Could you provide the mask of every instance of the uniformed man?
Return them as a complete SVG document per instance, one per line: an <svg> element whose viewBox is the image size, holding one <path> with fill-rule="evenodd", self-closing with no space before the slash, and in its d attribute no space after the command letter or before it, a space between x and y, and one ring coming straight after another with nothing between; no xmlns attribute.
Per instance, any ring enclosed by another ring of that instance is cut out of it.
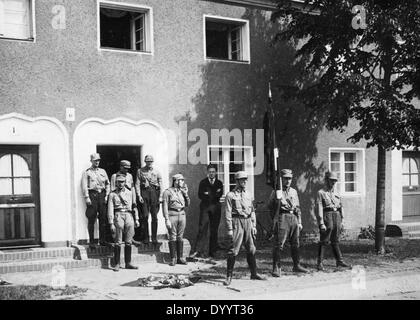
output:
<svg viewBox="0 0 420 320"><path fill-rule="evenodd" d="M92 165L82 174L82 191L87 206L86 211L86 216L88 219L88 225L89 241L90 245L94 245L94 225L99 217L99 243L102 245L106 245L106 228L107 224L106 213L106 204L110 190L110 183L107 174L103 169L99 168L100 160L100 155L97 153L93 153L90 157Z"/></svg>
<svg viewBox="0 0 420 320"><path fill-rule="evenodd" d="M149 243L149 228L148 226L149 216L151 216L151 225L152 241L155 245L157 242L157 234L158 222L157 215L159 211L160 203L162 200L162 177L159 171L156 170L153 166L154 160L151 155L146 155L145 160L146 165L138 170L136 179L135 188L139 201L139 203L142 207L142 215L140 223L141 235L142 240L145 244Z"/></svg>
<svg viewBox="0 0 420 320"><path fill-rule="evenodd" d="M220 199L223 194L223 183L216 177L217 173L217 168L213 163L207 166L207 177L200 182L198 190L198 196L201 201L200 205L199 228L196 241L194 245L193 256L197 256L201 253L197 249L198 245L204 237L208 227L210 227L209 246L209 256L214 258L218 248L218 232L221 216L221 206Z"/></svg>
<svg viewBox="0 0 420 320"><path fill-rule="evenodd" d="M289 242L291 247L291 254L293 262L293 271L305 273L309 271L300 265L299 248L299 234L302 229L301 213L298 195L297 192L291 185L293 174L292 170L288 169L284 169L280 171L282 182L282 186L283 190L277 195L277 193L273 192L270 197L270 209L274 210L273 221L273 227L274 235L273 239L272 268L272 277L280 277L280 254L284 249L285 242Z"/></svg>
<svg viewBox="0 0 420 320"><path fill-rule="evenodd" d="M254 208L250 194L246 190L246 186L248 177L246 172L240 171L235 173L236 187L226 195L226 204L224 216L226 224L228 237L230 242L227 257L227 275L224 285L230 285L232 278L235 260L240 250L242 244L244 244L247 254L247 260L251 273L251 279L256 280L264 280L264 278L257 274L257 268L255 256L256 248L254 243L255 241L257 231L256 226L256 217Z"/></svg>
<svg viewBox="0 0 420 320"><path fill-rule="evenodd" d="M116 176L118 175L122 175L126 176L126 188L135 192L134 187L134 183L133 176L128 172L131 168L131 162L127 160L121 160L120 163L120 170L116 173L111 176L111 180L110 183L111 187L111 191L117 190L116 189Z"/></svg>
<svg viewBox="0 0 420 320"><path fill-rule="evenodd" d="M171 187L165 190L163 194L163 199L162 208L166 226L168 230L169 238L169 245L171 261L169 265L173 267L176 263L185 265L187 263L183 257L183 238L186 222L185 208L189 206L190 202L190 199L188 195L188 188L185 182L182 174L177 174L172 177L173 182ZM174 256L176 251L176 257Z"/></svg>
<svg viewBox="0 0 420 320"><path fill-rule="evenodd" d="M322 189L318 191L315 211L320 231L320 239L318 251L318 257L317 264L318 270L323 271L324 267L323 262L325 247L328 243L331 243L332 250L335 258L337 267L351 267L344 262L339 246L340 235L343 228L343 208L340 196L334 189L336 183L338 179L337 175L333 172L328 171L325 175L325 185Z"/></svg>
<svg viewBox="0 0 420 320"><path fill-rule="evenodd" d="M126 187L127 182L125 175L116 175L116 189L110 195L108 203L108 222L114 237L115 244L114 249L114 258L115 264L114 271L119 271L120 265L121 246L124 240L124 249L125 269L138 269L138 267L131 265L132 241L134 234L134 227L139 227L139 218L136 205L135 193L130 190Z"/></svg>

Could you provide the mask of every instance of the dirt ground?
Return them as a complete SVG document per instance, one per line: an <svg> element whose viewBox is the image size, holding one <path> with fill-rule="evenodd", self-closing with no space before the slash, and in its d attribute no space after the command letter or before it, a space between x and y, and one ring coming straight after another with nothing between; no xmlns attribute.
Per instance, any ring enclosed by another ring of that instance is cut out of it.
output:
<svg viewBox="0 0 420 320"><path fill-rule="evenodd" d="M292 272L292 263L288 249L282 257L282 277L274 278L270 275L271 267L271 250L268 244L261 244L257 254L257 262L260 274L266 276L266 281L253 281L249 279L249 274L244 251L239 255L234 272L234 278L230 287L223 286L226 264L224 259L194 261L185 266L179 265L172 267L165 264L151 263L139 266L139 270L122 270L118 273L105 269L67 270L65 274L65 284L87 290L71 296L58 296L57 299L145 300L180 300L243 299L247 300L274 299L420 299L420 240L401 240L387 239L387 253L383 256L378 256L372 252L373 241L353 241L341 243L345 261L353 265L352 269L337 269L330 253L327 257L325 264L328 270L319 273L316 269L316 244L305 245L301 248L302 264L310 269L310 273L297 275ZM177 289L167 288L159 290L138 286L138 279L150 276L162 276L172 274L200 277L199 282L189 288ZM51 285L55 275L49 272L41 273L22 273L5 275L5 279L15 285Z"/></svg>

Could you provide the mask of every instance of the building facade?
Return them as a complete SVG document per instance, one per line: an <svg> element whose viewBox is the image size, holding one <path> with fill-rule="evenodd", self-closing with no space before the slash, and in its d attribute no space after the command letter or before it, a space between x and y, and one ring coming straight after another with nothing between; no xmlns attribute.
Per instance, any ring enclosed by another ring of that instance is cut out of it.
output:
<svg viewBox="0 0 420 320"><path fill-rule="evenodd" d="M270 193L260 161L263 150L260 137L267 100L268 81L272 78L274 102L278 119L281 164L294 170L302 204L304 229L308 233L317 229L313 210L316 191L322 182L323 173L328 169L340 172L339 187L344 197L346 227L352 231L374 223L376 179L376 149L366 149L366 142L351 145L345 140L357 127L353 123L345 133L329 132L320 125L315 127L306 121L305 112L301 106L283 102L276 85L291 82L301 66L292 64L294 49L291 44L271 42L281 25L270 21L271 10L275 7L268 1L140 0L109 1L101 0L0 0L0 247L33 246L62 246L87 240L87 223L81 189L81 173L90 166L89 155L98 151L102 156L101 165L110 175L118 170L118 161L125 158L133 163L133 171L142 166L145 154L153 154L155 165L162 173L164 186L169 186L172 173L183 172L189 187L192 204L188 211L186 237L193 240L197 231L199 206L197 194L199 181L205 176L208 162L219 166L219 177L225 184L225 194L234 185L233 172L246 169L250 175L250 188L257 203L266 201ZM388 153L386 223L416 222L420 218L419 153L407 150ZM166 234L163 218L159 213L159 234ZM227 131L229 139L220 138Z"/></svg>

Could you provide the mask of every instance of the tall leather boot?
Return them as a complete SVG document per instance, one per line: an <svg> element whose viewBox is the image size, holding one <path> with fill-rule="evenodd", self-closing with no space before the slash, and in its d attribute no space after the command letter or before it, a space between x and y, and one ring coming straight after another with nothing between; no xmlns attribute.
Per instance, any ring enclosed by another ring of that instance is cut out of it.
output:
<svg viewBox="0 0 420 320"><path fill-rule="evenodd" d="M169 247L171 263L170 261L169 265L171 266L175 266L176 264L176 242L174 241L169 241Z"/></svg>
<svg viewBox="0 0 420 320"><path fill-rule="evenodd" d="M176 244L177 256L177 264L179 264L186 265L187 263L185 259L183 257L183 240L177 240Z"/></svg>
<svg viewBox="0 0 420 320"><path fill-rule="evenodd" d="M293 263L293 271L296 272L304 273L308 273L309 271L301 266L300 263L299 251L298 247L291 247L291 252Z"/></svg>
<svg viewBox="0 0 420 320"><path fill-rule="evenodd" d="M94 236L94 224L93 224L89 222L88 225L89 242L89 245L92 246L93 246L95 241Z"/></svg>
<svg viewBox="0 0 420 320"><path fill-rule="evenodd" d="M253 280L265 280L263 277L257 274L257 268L255 254L248 253L247 256L247 260L251 273L251 277L249 277Z"/></svg>
<svg viewBox="0 0 420 320"><path fill-rule="evenodd" d="M280 256L279 255L279 251L277 248L273 248L272 257L272 276L275 277L280 277L281 269L279 265L279 260Z"/></svg>
<svg viewBox="0 0 420 320"><path fill-rule="evenodd" d="M227 260L227 274L226 279L223 284L226 286L229 286L231 283L233 274L233 270L235 262L235 256L231 255L228 255Z"/></svg>
<svg viewBox="0 0 420 320"><path fill-rule="evenodd" d="M138 269L138 267L131 264L132 247L133 246L126 244L124 248L125 267L125 269Z"/></svg>
<svg viewBox="0 0 420 320"><path fill-rule="evenodd" d="M351 267L350 265L346 264L343 260L342 254L338 243L331 243L331 245L335 259L336 259L336 266L339 267L343 267L347 268Z"/></svg>
<svg viewBox="0 0 420 320"><path fill-rule="evenodd" d="M324 271L325 269L323 263L325 250L325 246L323 244L319 243L318 246L318 250L317 267L318 271Z"/></svg>
<svg viewBox="0 0 420 320"><path fill-rule="evenodd" d="M113 270L116 272L118 272L120 268L120 262L121 246L117 244L115 244L114 249L114 261L115 265Z"/></svg>
<svg viewBox="0 0 420 320"><path fill-rule="evenodd" d="M158 221L156 220L152 220L151 224L152 238L152 242L153 244L157 244L158 243L157 239L157 235Z"/></svg>
<svg viewBox="0 0 420 320"><path fill-rule="evenodd" d="M101 220L99 223L99 244L101 245L105 245L107 244L106 240L106 224L101 223Z"/></svg>

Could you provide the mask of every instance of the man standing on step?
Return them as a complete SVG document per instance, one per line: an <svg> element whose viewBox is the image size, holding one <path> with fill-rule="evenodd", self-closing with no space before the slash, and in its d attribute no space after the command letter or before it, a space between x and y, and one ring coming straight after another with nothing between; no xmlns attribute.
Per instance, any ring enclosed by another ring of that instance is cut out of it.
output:
<svg viewBox="0 0 420 320"><path fill-rule="evenodd" d="M148 226L149 216L151 216L151 224L152 242L157 245L157 236L158 220L157 215L159 211L160 203L162 200L162 177L159 171L156 170L153 166L154 160L151 155L145 155L145 161L146 165L138 170L136 179L135 188L142 210L142 215L140 223L141 225L140 229L142 241L147 244L149 243L149 228Z"/></svg>
<svg viewBox="0 0 420 320"><path fill-rule="evenodd" d="M205 235L207 227L210 227L209 246L209 256L214 258L218 248L218 229L221 217L221 206L220 199L223 194L223 183L217 179L217 168L214 164L210 164L207 168L208 176L199 183L198 196L201 201L200 205L199 228L196 240L194 246L195 248L193 256L197 256L201 253L196 250L198 246Z"/></svg>
<svg viewBox="0 0 420 320"><path fill-rule="evenodd" d="M139 269L131 264L132 245L132 241L134 234L134 227L139 227L139 218L136 205L136 200L134 192L126 187L126 176L122 175L116 175L116 191L111 192L108 203L108 221L115 239L114 254L114 260L115 264L114 271L119 271L120 265L121 246L124 239L124 247L125 269Z"/></svg>
<svg viewBox="0 0 420 320"><path fill-rule="evenodd" d="M271 196L269 207L270 209L275 211L273 221L274 229L272 261L273 264L272 277L279 277L281 272L280 265L280 253L283 251L286 241L290 242L291 250L291 254L293 262L293 272L299 272L306 273L309 271L300 265L299 250L299 234L302 229L301 213L298 195L297 192L291 185L293 174L292 170L288 169L282 169L281 172L282 185L283 189L279 194L279 200L277 197L277 193L273 192Z"/></svg>
<svg viewBox="0 0 420 320"><path fill-rule="evenodd" d="M120 170L116 173L111 176L111 179L110 183L111 187L111 191L117 190L116 189L116 179L117 175L122 175L126 176L126 188L134 192L135 192L134 187L134 183L133 176L128 172L131 168L131 162L127 160L121 160L120 163Z"/></svg>
<svg viewBox="0 0 420 320"><path fill-rule="evenodd" d="M317 267L319 271L324 271L323 259L325 250L325 246L331 243L332 250L335 258L337 267L351 267L344 262L339 246L340 235L343 228L343 208L340 195L335 190L335 186L338 179L336 173L328 171L325 175L325 186L320 190L318 192L316 203L315 211L320 231L320 240L318 250L318 254Z"/></svg>
<svg viewBox="0 0 420 320"><path fill-rule="evenodd" d="M107 174L104 169L99 168L100 156L97 152L89 156L92 164L90 168L83 172L82 179L82 190L85 200L87 208L85 213L88 221L89 244L94 245L94 227L97 219L99 219L99 241L100 245L106 245L106 228L107 224L106 213L106 204L110 190L110 183Z"/></svg>
<svg viewBox="0 0 420 320"><path fill-rule="evenodd" d="M226 195L226 205L224 217L226 222L227 232L230 244L227 255L227 277L223 285L230 285L232 278L235 260L243 243L247 252L247 260L251 273L251 280L266 280L257 273L257 268L255 254L256 250L255 243L256 235L257 231L256 226L256 217L251 195L247 192L246 187L248 177L247 173L243 171L235 172L236 187Z"/></svg>
<svg viewBox="0 0 420 320"><path fill-rule="evenodd" d="M168 230L169 238L169 246L171 261L169 265L174 267L176 263L184 265L188 263L183 258L183 238L186 222L185 207L188 207L190 203L190 199L188 195L188 188L184 181L184 178L182 174L177 174L172 177L172 186L164 191L163 198L162 208L166 226ZM175 250L176 252L176 259L175 256Z"/></svg>

